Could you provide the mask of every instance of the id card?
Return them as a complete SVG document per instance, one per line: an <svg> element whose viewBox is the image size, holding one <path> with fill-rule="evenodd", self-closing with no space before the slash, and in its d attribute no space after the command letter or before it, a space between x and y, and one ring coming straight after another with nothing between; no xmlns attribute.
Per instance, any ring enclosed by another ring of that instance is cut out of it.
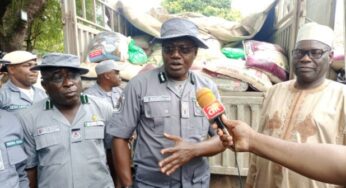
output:
<svg viewBox="0 0 346 188"><path fill-rule="evenodd" d="M191 117L189 115L189 102L185 101L182 101L181 104L181 117L183 118L187 118Z"/></svg>

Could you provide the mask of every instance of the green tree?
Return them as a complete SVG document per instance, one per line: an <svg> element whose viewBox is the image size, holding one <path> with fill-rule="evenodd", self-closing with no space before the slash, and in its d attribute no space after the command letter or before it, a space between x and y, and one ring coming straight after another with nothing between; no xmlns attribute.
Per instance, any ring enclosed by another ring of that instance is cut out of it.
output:
<svg viewBox="0 0 346 188"><path fill-rule="evenodd" d="M46 3L46 0L1 0L0 3L0 51L11 51L21 49L23 49L23 45L27 35L28 29L37 15L41 13Z"/></svg>
<svg viewBox="0 0 346 188"><path fill-rule="evenodd" d="M31 51L37 49L40 51L63 51L63 35L61 19L61 15L60 0L0 0L0 51L10 52L16 50L24 50Z"/></svg>
<svg viewBox="0 0 346 188"><path fill-rule="evenodd" d="M48 52L46 51L62 52L64 51L63 34L62 13L60 4L60 0L48 0L48 1L40 15L38 15L30 26L26 39L26 47L28 51L36 50L39 53Z"/></svg>
<svg viewBox="0 0 346 188"><path fill-rule="evenodd" d="M167 9L169 13L173 13L173 14L177 13L188 12L195 12L200 13L206 16L218 16L232 21L241 19L241 15L239 11L233 10L231 8L231 1L229 0L163 0L162 5L163 7Z"/></svg>

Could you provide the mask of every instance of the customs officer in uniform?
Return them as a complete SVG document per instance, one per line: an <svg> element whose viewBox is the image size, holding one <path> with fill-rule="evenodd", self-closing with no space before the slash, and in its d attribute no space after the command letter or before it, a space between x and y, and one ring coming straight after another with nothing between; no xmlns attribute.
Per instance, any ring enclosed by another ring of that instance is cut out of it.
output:
<svg viewBox="0 0 346 188"><path fill-rule="evenodd" d="M84 91L84 93L102 98L106 100L112 105L114 110L117 110L119 107L119 99L122 92L122 89L119 87L121 83L120 72L123 69L124 65L123 65L119 62L112 60L106 60L102 61L96 65L95 70L97 75L97 79L96 84Z"/></svg>
<svg viewBox="0 0 346 188"><path fill-rule="evenodd" d="M97 75L97 80L95 84L84 91L83 93L95 96L101 98L111 104L113 108L116 112L119 108L119 100L123 90L119 87L121 83L120 72L124 67L124 64L120 63L120 62L109 59L110 60L104 60L98 63L95 68L95 71ZM119 181L115 173L111 167L111 172L114 182L118 182L115 184L119 184ZM109 165L113 166L112 161L112 157L109 151L107 157ZM111 147L111 139L106 138L109 143L106 143L107 148L106 149L110 151Z"/></svg>
<svg viewBox="0 0 346 188"><path fill-rule="evenodd" d="M125 88L122 99L123 103L118 113L113 116L111 126L107 127L107 133L113 135L112 149L115 150L113 157L116 164L116 170L123 187L152 187L169 188L173 187L204 188L209 187L210 175L208 162L206 157L223 151L224 147L211 128L208 120L204 117L203 113L196 100L196 91L200 88L208 86L219 99L219 95L216 85L210 80L191 72L190 68L197 54L198 48L207 48L206 44L198 36L198 29L196 25L186 19L173 18L162 24L161 31L161 37L155 40L162 43L163 66L145 73L138 75L130 81ZM130 153L128 146L129 139L136 129L137 137L133 162L135 172L133 181L132 179ZM208 133L213 137L208 140Z"/></svg>
<svg viewBox="0 0 346 188"><path fill-rule="evenodd" d="M105 127L113 112L112 107L106 102L100 101L93 97L81 94L82 89L81 78L81 74L86 74L88 70L80 67L80 62L77 56L66 54L52 53L43 57L42 64L34 67L32 69L41 71L42 77L41 83L47 92L49 99L38 102L28 109L19 111L19 115L24 131L25 142L24 147L28 155L27 170L30 182L35 188L36 184L41 188L84 188L88 187L97 188L113 188L114 184L111 177L107 163L104 143L105 133Z"/></svg>
<svg viewBox="0 0 346 188"><path fill-rule="evenodd" d="M27 178L25 170L26 160L26 155L23 149L23 133L22 128L18 120L15 115L4 110L0 110L0 180L1 184L0 187L7 188L29 188L29 182Z"/></svg>
<svg viewBox="0 0 346 188"><path fill-rule="evenodd" d="M34 66L38 64L36 62L37 56L29 52L23 51L14 51L7 54L2 59L11 63L5 65L5 67L3 67L2 71L8 71L9 80L4 84L0 90L0 108L9 111L15 111L21 109L26 108L30 106L34 103L47 97L46 93L41 89L32 85L36 83L38 76L38 72L30 69Z"/></svg>

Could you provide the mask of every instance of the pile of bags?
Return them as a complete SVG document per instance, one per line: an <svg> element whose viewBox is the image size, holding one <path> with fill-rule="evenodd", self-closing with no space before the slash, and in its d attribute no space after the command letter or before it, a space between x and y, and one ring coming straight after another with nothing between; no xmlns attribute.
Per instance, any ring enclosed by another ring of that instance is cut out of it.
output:
<svg viewBox="0 0 346 188"><path fill-rule="evenodd" d="M225 55L205 61L202 65L201 73L208 76L217 83L220 90L231 91L247 91L251 90L258 91L265 91L274 84L288 80L289 76L289 68L285 52L280 46L270 43L252 40L245 40L243 43L243 48L234 48L226 47L221 49L221 52Z"/></svg>
<svg viewBox="0 0 346 188"><path fill-rule="evenodd" d="M198 54L193 65L192 70L210 78L218 85L219 89L227 91L247 91L251 90L258 91L265 91L274 84L287 80L289 71L287 59L283 49L279 46L265 42L250 40L243 41L242 48L234 48L226 47L222 48L222 44L217 39L210 37L206 42L209 47L208 49L199 49ZM161 44L149 44L153 37L145 36L127 37L119 33L108 31L97 34L89 43L86 60L87 61L81 65L91 71L84 77L92 78L96 78L95 67L98 62L107 59L111 59L125 63L125 69L119 73L123 80L129 80L138 74L162 65Z"/></svg>

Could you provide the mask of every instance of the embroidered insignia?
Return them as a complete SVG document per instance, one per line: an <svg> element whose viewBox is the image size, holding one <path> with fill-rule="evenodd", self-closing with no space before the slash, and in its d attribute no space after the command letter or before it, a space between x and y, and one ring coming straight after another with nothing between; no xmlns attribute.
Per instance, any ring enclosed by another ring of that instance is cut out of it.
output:
<svg viewBox="0 0 346 188"><path fill-rule="evenodd" d="M302 144L303 143L305 143L309 137L317 134L317 129L312 117L311 114L309 114L304 121L298 124L295 128L295 129L300 135Z"/></svg>

